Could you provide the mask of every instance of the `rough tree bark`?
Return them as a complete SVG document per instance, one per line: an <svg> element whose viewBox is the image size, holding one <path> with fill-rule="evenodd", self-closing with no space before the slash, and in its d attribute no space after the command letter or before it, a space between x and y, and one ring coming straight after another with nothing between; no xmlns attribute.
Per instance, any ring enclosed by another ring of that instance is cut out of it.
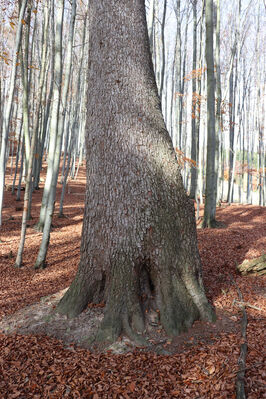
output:
<svg viewBox="0 0 266 399"><path fill-rule="evenodd" d="M198 160L198 145L199 137L197 136L196 123L196 111L197 107L196 86L196 76L192 78L192 100L191 131L191 158L196 164ZM192 0L193 14L193 70L195 74L197 66L197 0ZM196 198L197 184L197 177L198 171L196 165L191 165L191 175L190 196L191 200Z"/></svg>
<svg viewBox="0 0 266 399"><path fill-rule="evenodd" d="M0 227L2 224L2 214L3 200L5 181L6 152L6 149L8 141L9 127L11 118L13 101L15 90L15 85L18 60L18 55L21 43L22 29L23 25L21 21L23 20L24 13L27 5L27 0L23 0L20 5L18 25L16 35L14 51L10 81L9 82L9 96L7 102L5 106L3 118L3 128L1 140L0 163Z"/></svg>
<svg viewBox="0 0 266 399"><path fill-rule="evenodd" d="M106 301L105 315L96 337L97 341L114 341L122 332L139 342L143 342L142 335L145 330L145 318L150 311L159 310L160 321L168 334L174 336L189 327L197 319L212 321L215 317L214 312L205 295L201 273L201 263L197 246L194 207L186 195L172 144L163 120L150 54L145 12L144 0L103 1L91 0L89 35L90 41L89 60L88 116L86 133L87 183L81 249L81 260L77 274L69 289L57 307L57 311L72 317L82 312L89 302Z"/></svg>
<svg viewBox="0 0 266 399"><path fill-rule="evenodd" d="M213 42L213 0L206 0L206 14L205 18L206 26L206 40L205 55L207 67L207 151L206 174L205 202L204 209L204 215L202 225L202 227L217 227L218 223L216 221L216 201L217 191L216 184L217 180L216 178L218 165L215 164L216 139L215 126L215 86L214 65Z"/></svg>

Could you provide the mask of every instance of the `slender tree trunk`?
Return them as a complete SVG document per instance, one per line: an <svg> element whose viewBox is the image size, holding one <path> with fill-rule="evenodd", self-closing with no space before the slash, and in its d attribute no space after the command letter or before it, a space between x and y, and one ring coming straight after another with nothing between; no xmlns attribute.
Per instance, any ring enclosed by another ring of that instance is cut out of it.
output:
<svg viewBox="0 0 266 399"><path fill-rule="evenodd" d="M21 186L23 174L24 162L24 155L25 151L24 140L24 134L23 137L21 152L20 172L19 176L19 180L17 188L17 192L16 201L20 201L21 200L20 195L21 197Z"/></svg>
<svg viewBox="0 0 266 399"><path fill-rule="evenodd" d="M216 143L216 159L215 159L217 171L217 184L216 182L217 190L217 199L220 200L220 190L222 182L222 160L221 156L222 148L221 144L222 140L222 124L221 105L221 101L222 97L221 92L221 80L220 57L220 0L216 0L215 6L216 12L215 46L215 53L216 75L216 117L215 121Z"/></svg>
<svg viewBox="0 0 266 399"><path fill-rule="evenodd" d="M150 0L149 6L148 19L147 17L148 33L149 37L150 47L151 54L153 54L153 41L154 23L154 1L156 0Z"/></svg>
<svg viewBox="0 0 266 399"><path fill-rule="evenodd" d="M9 126L11 118L11 113L13 101L15 87L15 83L18 60L18 56L21 42L22 28L23 25L22 22L27 3L27 0L23 0L20 7L18 24L15 42L14 55L13 54L12 68L10 82L9 95L7 103L5 109L4 114L4 118L3 123L4 127L2 135L1 149L0 156L0 227L2 223L2 217L3 197L5 181L5 162L7 142L8 140Z"/></svg>
<svg viewBox="0 0 266 399"><path fill-rule="evenodd" d="M198 195L200 200L200 204L203 204L203 176L204 164L203 166L204 160L204 149L202 144L203 140L204 134L200 128L202 123L202 119L201 110L203 102L204 97L202 95L202 81L205 77L205 73L203 65L203 44L204 46L203 39L203 31L205 20L204 22L205 16L205 0L202 1L201 21L199 39L199 56L198 67L199 71L197 80L197 84L196 88L198 100L195 114L196 116L196 136L198 139L198 143L197 141L198 147L197 149L198 157L197 186L197 190L196 195L198 200Z"/></svg>
<svg viewBox="0 0 266 399"><path fill-rule="evenodd" d="M19 134L19 135L17 143L17 149L16 158L15 169L13 181L12 188L12 194L16 193L15 192L15 186L17 174L19 160L20 154L22 154L21 136L23 123L21 123Z"/></svg>
<svg viewBox="0 0 266 399"><path fill-rule="evenodd" d="M58 176L61 151L62 140L64 129L66 116L67 100L69 89L71 74L72 57L73 49L74 30L76 14L76 0L72 0L72 9L70 25L70 29L68 39L67 50L66 48L67 53L65 63L66 67L65 72L65 76L61 103L62 101L62 111L60 114L58 128L59 133L58 135L59 139L57 143L57 152L59 155L57 162L56 175ZM81 66L84 63L81 60ZM84 39L83 41L83 47L84 45ZM85 27L84 30L85 32Z"/></svg>
<svg viewBox="0 0 266 399"><path fill-rule="evenodd" d="M37 132L38 131L34 130L33 133L31 140L31 144L29 161L27 171L26 184L24 198L24 204L22 217L22 221L20 241L17 255L15 263L15 267L21 268L22 264L22 258L24 247L26 237L26 233L27 221L29 203L31 192L30 193L32 182L32 175L34 158Z"/></svg>
<svg viewBox="0 0 266 399"><path fill-rule="evenodd" d="M197 167L196 167L198 155L197 153L198 143L198 138L196 134L197 133L196 128L196 111L198 99L196 93L196 78L197 56L197 0L193 0L193 59L193 69L195 76L192 76L192 102L191 125L191 158L195 163L191 168L191 177L190 194L190 198L195 199L197 183Z"/></svg>
<svg viewBox="0 0 266 399"><path fill-rule="evenodd" d="M213 44L213 0L206 0L206 52L207 74L207 129L208 133L207 144L207 154L206 177L205 202L204 211L204 217L202 225L204 227L215 227L216 223L215 217L216 213L216 175L215 154L216 146L215 123L215 88L214 67Z"/></svg>
<svg viewBox="0 0 266 399"><path fill-rule="evenodd" d="M51 106L52 102L55 108L60 105L58 100L55 105L52 100L53 96L57 97L59 93L58 91L59 89L58 73L55 73L55 54L58 49L56 51L54 24L55 26L54 15L54 0L52 0L51 17L51 39L52 43L51 46L51 81L50 86L45 113L42 134L41 152L40 157L40 162L42 162L45 140L47 137L47 133L49 125L50 111ZM39 220L35 227L39 231L43 231L45 220L46 213L50 190L52 177L52 173L54 154L56 144L57 122L57 115L54 110L54 116L55 120L52 132L50 131L49 149L48 160L48 165L46 179L42 199L42 203L41 207ZM59 60L58 62L57 68L61 69L61 59L59 64ZM56 92L54 95L54 89Z"/></svg>
<svg viewBox="0 0 266 399"><path fill-rule="evenodd" d="M154 51L154 68L156 79L158 89L158 91L161 85L161 33L161 29L159 19L159 4L158 0L153 0L155 1L154 8L154 17L155 21L154 30L154 47L153 45Z"/></svg>
<svg viewBox="0 0 266 399"><path fill-rule="evenodd" d="M234 138L235 134L234 121L234 69L232 69L229 80L229 126L229 172L228 189L227 202L231 202L232 200L230 196L231 190L232 172L233 168L234 146Z"/></svg>
<svg viewBox="0 0 266 399"><path fill-rule="evenodd" d="M184 142L187 138L187 126L185 123L185 128L183 128L183 110L184 102L183 97L184 97L186 81L185 78L187 63L187 45L188 27L188 23L190 15L189 7L189 3L187 6L186 15L187 13L187 18L184 37L183 56L183 61L181 55L181 49L179 54L180 56L180 73L181 73L179 81L180 81L179 86L180 84L180 94L178 102L179 106L178 117L179 124L178 129L178 134L180 149L182 151L186 150L185 149L185 145L183 145L182 140L182 138ZM180 46L181 44L181 36L180 38ZM181 63L182 65L182 70L181 67ZM184 119L186 120L186 116Z"/></svg>
<svg viewBox="0 0 266 399"><path fill-rule="evenodd" d="M173 139L174 147L178 146L181 151L182 149L181 127L180 118L180 110L181 94L182 96L181 89L181 31L180 8L180 0L177 0L175 9L177 25L176 41L175 58L175 86L174 107L175 111L173 116L174 118L174 130Z"/></svg>
<svg viewBox="0 0 266 399"><path fill-rule="evenodd" d="M161 33L162 51L162 56L161 75L160 89L159 91L161 100L164 86L165 74L165 62L166 64L165 56L166 58L165 51L165 23L167 7L167 0L164 0L163 16L162 20L161 29Z"/></svg>
<svg viewBox="0 0 266 399"><path fill-rule="evenodd" d="M44 268L50 237L50 233L54 209L56 189L58 174L61 151L62 135L62 125L59 130L59 111L61 96L62 72L62 33L63 27L64 5L64 0L60 0L57 4L56 30L55 49L55 86L54 91L51 121L51 132L50 130L51 137L50 144L53 148L49 148L50 159L49 159L51 170L51 178L49 190L49 195L46 209L42 240L35 265L35 268ZM75 1L71 1L74 3L74 10L75 8Z"/></svg>
<svg viewBox="0 0 266 399"><path fill-rule="evenodd" d="M44 112L46 100L46 95L48 72L49 65L48 54L48 44L49 22L49 17L50 1L43 4L43 20L42 41L40 61L39 91L37 101L38 101L37 106L36 118L38 119L38 123L36 124L36 128L38 131L38 139L36 145L36 152L37 156L35 160L35 167L34 180L33 185L35 190L39 189L40 172L42 160L42 143L43 139L42 136L43 130Z"/></svg>
<svg viewBox="0 0 266 399"><path fill-rule="evenodd" d="M72 145L73 141L72 136L71 136L69 148L68 153L68 158L66 167L65 172L63 177L62 186L62 190L60 200L59 218L64 216L63 211L63 206L65 193L67 181L69 173L72 157L71 158L72 149ZM68 129L69 131L69 128Z"/></svg>
<svg viewBox="0 0 266 399"><path fill-rule="evenodd" d="M25 140L25 163L26 175L27 173L28 166L30 155L30 139L29 116L29 65L28 61L29 53L29 39L31 16L31 3L29 0L28 3L27 10L25 19L26 19L25 29L24 40L22 40L22 47L20 55L20 61L21 71L23 90L22 111L23 117L23 129Z"/></svg>

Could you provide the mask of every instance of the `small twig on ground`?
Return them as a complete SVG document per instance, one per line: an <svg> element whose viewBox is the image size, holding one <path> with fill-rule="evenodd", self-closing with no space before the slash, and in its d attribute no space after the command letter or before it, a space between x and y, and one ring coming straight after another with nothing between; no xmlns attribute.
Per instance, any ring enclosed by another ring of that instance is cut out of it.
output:
<svg viewBox="0 0 266 399"><path fill-rule="evenodd" d="M260 366L265 364L260 362L258 363L256 363L248 367L243 368L245 369L240 369L236 372L238 373L239 372L243 372L241 371L246 372L244 371Z"/></svg>
<svg viewBox="0 0 266 399"><path fill-rule="evenodd" d="M248 302L244 302L238 301L234 299L232 303L233 307L235 304L240 307L244 306L252 308L259 311L263 311L264 310L256 306L251 304Z"/></svg>
<svg viewBox="0 0 266 399"><path fill-rule="evenodd" d="M242 294L240 290L232 276L231 275L231 279L237 290L239 299L240 306L242 311L241 332L242 341L240 349L240 355L238 359L238 363L239 369L237 373L236 386L236 399L246 399L245 388L245 375L246 365L247 343L246 337L247 323L247 315L244 303Z"/></svg>

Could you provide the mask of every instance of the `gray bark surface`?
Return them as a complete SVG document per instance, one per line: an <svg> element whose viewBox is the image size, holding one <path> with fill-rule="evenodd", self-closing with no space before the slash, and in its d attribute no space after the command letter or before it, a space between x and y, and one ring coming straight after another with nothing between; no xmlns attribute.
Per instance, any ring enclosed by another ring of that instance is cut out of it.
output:
<svg viewBox="0 0 266 399"><path fill-rule="evenodd" d="M56 23L55 54L55 84L52 108L49 152L48 167L46 179L46 183L49 182L48 189L48 197L44 221L42 240L35 264L35 268L44 268L50 237L50 233L54 209L55 199L60 157L61 152L62 134L63 133L59 126L59 113L61 97L62 73L62 36L64 9L65 1L63 0L58 1ZM39 223L41 223L41 214L40 219Z"/></svg>
<svg viewBox="0 0 266 399"><path fill-rule="evenodd" d="M198 140L196 126L196 111L197 107L196 86L196 77L192 77L192 109L191 132L191 159L196 163L198 159ZM193 48L193 71L195 71L197 66L197 0L193 0ZM195 199L196 195L197 183L197 168L193 165L191 168L191 179L190 194L190 198Z"/></svg>
<svg viewBox="0 0 266 399"><path fill-rule="evenodd" d="M176 335L190 326L197 319L213 320L215 316L205 295L201 275L201 264L197 245L194 207L185 193L174 150L163 120L150 54L144 4L144 0L123 0L122 4L114 0L107 1L91 0L89 30L90 36L88 105L86 139L87 171L87 183L81 249L81 260L77 274L69 289L57 307L57 311L72 317L82 312L89 302L106 301L105 316L96 339L100 341L114 341L122 331L137 341L143 342L142 334L145 330L145 314L158 309L160 316L160 321L169 335Z"/></svg>
<svg viewBox="0 0 266 399"><path fill-rule="evenodd" d="M216 145L215 122L215 88L214 65L213 42L213 0L206 0L206 46L205 50L207 67L207 154L206 177L205 202L204 211L204 217L202 225L204 227L215 227L216 223L215 217L216 213L216 196L217 192L216 187L216 172L215 157Z"/></svg>
<svg viewBox="0 0 266 399"><path fill-rule="evenodd" d="M0 227L2 223L2 214L3 200L5 180L6 153L6 149L8 140L9 126L11 118L12 107L15 89L18 54L21 43L22 27L22 21L27 3L27 0L22 0L19 15L19 19L15 42L14 54L12 62L12 68L10 82L9 96L7 102L4 112L3 125L4 129L3 129L1 141L0 162Z"/></svg>

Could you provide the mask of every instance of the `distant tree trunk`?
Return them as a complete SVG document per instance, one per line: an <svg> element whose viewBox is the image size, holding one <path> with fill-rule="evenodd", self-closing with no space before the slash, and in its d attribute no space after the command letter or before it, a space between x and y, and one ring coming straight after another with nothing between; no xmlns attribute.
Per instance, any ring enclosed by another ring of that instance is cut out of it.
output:
<svg viewBox="0 0 266 399"><path fill-rule="evenodd" d="M64 216L63 211L63 206L65 193L67 181L69 173L71 161L72 157L71 158L72 148L73 138L71 134L68 152L68 158L67 163L64 174L62 177L63 178L61 182L62 182L62 190L60 200L59 217L63 217ZM68 129L69 131L69 127L68 125Z"/></svg>
<svg viewBox="0 0 266 399"><path fill-rule="evenodd" d="M202 227L215 227L216 223L215 217L216 213L216 175L215 154L216 146L215 123L215 89L214 66L213 43L213 0L206 0L206 52L207 74L207 130L208 134L207 141L207 154L206 177L205 202L204 211L204 217Z"/></svg>
<svg viewBox="0 0 266 399"><path fill-rule="evenodd" d="M50 134L51 136L49 152L50 180L50 185L48 188L48 198L43 228L42 240L35 265L35 268L44 268L50 237L50 233L54 208L56 189L61 151L62 133L62 125L59 131L59 112L61 97L62 71L62 33L63 27L64 5L64 0L59 0L57 4L56 30L55 47L55 84L52 109Z"/></svg>
<svg viewBox="0 0 266 399"><path fill-rule="evenodd" d="M155 73L158 90L159 90L161 83L161 32L161 28L159 18L159 0L155 0L154 7L154 22L155 20L154 28L154 44L153 48L154 60L154 71Z"/></svg>
<svg viewBox="0 0 266 399"><path fill-rule="evenodd" d="M24 204L22 217L22 221L20 241L17 255L15 263L15 267L21 268L22 264L22 258L24 247L26 235L27 220L28 210L31 192L32 175L35 150L37 132L34 130L31 139L30 156L28 162L27 172L26 183L24 198Z"/></svg>
<svg viewBox="0 0 266 399"><path fill-rule="evenodd" d="M81 260L77 274L71 286L57 307L57 311L73 317L82 312L90 301L106 301L105 315L97 335L97 341L114 341L122 331L138 342L143 342L146 317L153 309L158 309L161 323L169 335L177 335L198 319L213 320L215 316L205 295L201 277L201 264L197 246L194 207L185 193L174 150L163 120L149 49L144 0L123 0L123 6L116 0L105 1L91 0L90 5L88 114L86 141L87 167L87 181L84 220L81 249Z"/></svg>
<svg viewBox="0 0 266 399"><path fill-rule="evenodd" d="M30 155L30 134L29 111L29 64L28 60L29 56L29 36L30 32L31 12L31 1L28 1L27 9L25 19L24 40L22 40L21 50L20 55L20 61L21 73L23 89L22 110L23 118L23 129L25 140L25 163L26 175L27 173L28 166Z"/></svg>
<svg viewBox="0 0 266 399"><path fill-rule="evenodd" d="M204 129L203 131L200 129L203 119L201 114L201 110L204 96L202 96L202 81L205 77L205 74L203 66L203 44L204 46L203 39L203 31L205 20L204 22L205 16L205 0L202 1L201 19L199 39L199 57L198 66L199 72L197 80L197 87L196 89L198 98L198 102L196 110L196 136L198 139L198 147L197 151L198 155L198 160L197 183L197 189L196 196L200 198L200 203L203 204L203 180L204 158L204 146L201 145L204 135Z"/></svg>
<svg viewBox="0 0 266 399"><path fill-rule="evenodd" d="M23 0L20 5L19 18L16 36L15 43L11 74L8 100L4 111L3 124L4 128L2 134L1 146L0 159L0 227L2 223L3 192L4 194L5 177L6 149L7 145L10 121L14 95L15 85L17 66L18 55L21 42L22 26L23 26L22 22L27 3L27 0Z"/></svg>
<svg viewBox="0 0 266 399"><path fill-rule="evenodd" d="M46 98L47 78L49 66L48 51L48 44L49 22L49 17L50 1L44 4L43 11L43 20L42 41L42 45L40 59L40 66L39 87L38 102L36 116L38 120L37 128L38 130L38 139L36 145L36 152L37 156L35 160L35 169L34 180L33 185L35 190L39 189L40 172L42 160L42 153L43 131L43 126L44 116L45 104L47 100Z"/></svg>
<svg viewBox="0 0 266 399"><path fill-rule="evenodd" d="M148 19L147 17L148 31L150 46L150 50L152 54L153 52L153 41L154 23L154 1L156 0L150 0L149 6Z"/></svg>
<svg viewBox="0 0 266 399"><path fill-rule="evenodd" d="M24 164L24 155L25 151L24 144L24 137L23 135L23 139L21 147L21 154L20 169L19 180L18 184L17 189L16 201L20 201L21 200L20 195L21 197L21 187L22 179Z"/></svg>
<svg viewBox="0 0 266 399"><path fill-rule="evenodd" d="M68 38L67 48L67 52L65 64L66 64L64 84L63 88L62 97L62 113L60 113L58 128L60 138L62 139L64 131L66 115L67 105L67 99L69 90L71 73L72 58L73 50L74 28L75 24L76 14L76 0L72 0L72 9L70 25L70 30ZM57 161L58 161L58 167L56 172L58 176L59 164L61 152L61 142L58 142L58 153L59 157ZM79 77L81 74L79 72ZM84 42L83 45L84 48Z"/></svg>
<svg viewBox="0 0 266 399"><path fill-rule="evenodd" d="M236 149L234 148L235 136L235 121L236 99L237 81L238 67L240 52L240 36L241 14L241 0L238 0L238 18L237 27L236 31L234 44L232 50L232 57L230 70L229 81L229 102L230 110L229 108L230 126L230 138L229 161L229 180L227 201L230 203L233 202L234 188L234 178L232 178L233 171L234 165L234 156ZM236 55L236 62L234 66L234 61Z"/></svg>
<svg viewBox="0 0 266 399"><path fill-rule="evenodd" d="M232 68L229 79L229 125L230 123L229 130L229 172L228 187L227 202L231 202L232 198L230 196L232 192L233 194L233 187L231 191L232 173L233 168L234 148L234 135L235 137L234 120L235 117L234 112L234 69Z"/></svg>
<svg viewBox="0 0 266 399"><path fill-rule="evenodd" d="M12 194L16 193L15 192L15 186L17 174L19 158L20 154L22 154L21 136L22 130L22 126L23 124L21 122L19 133L19 135L17 143L17 149L16 160L14 176L12 186Z"/></svg>
<svg viewBox="0 0 266 399"><path fill-rule="evenodd" d="M196 164L197 158L198 138L196 134L197 133L196 126L196 110L197 106L196 87L196 76L192 76L192 104L191 127L191 158ZM193 0L192 5L193 3L193 70L195 75L197 63L197 0ZM191 177L190 194L190 198L195 199L197 183L197 169L194 164L191 168Z"/></svg>
<svg viewBox="0 0 266 399"><path fill-rule="evenodd" d="M43 153L45 138L46 140L47 134L50 114L51 104L53 104L52 98L53 96L58 97L59 93L58 83L61 78L60 74L54 72L56 67L61 71L62 58L61 54L57 56L61 60L57 62L57 66L55 67L55 56L56 50L58 53L58 42L57 45L57 50L55 43L55 31L54 27L55 23L54 18L54 0L52 0L51 15L51 39L52 43L51 46L51 80L47 103L42 130L42 133L40 161L41 162ZM44 226L47 207L51 185L52 177L54 154L56 143L57 128L58 116L56 110L57 106L59 106L59 100L54 103L54 124L53 128L50 132L49 148L47 173L43 192L42 201L39 220L35 227L39 231L43 231ZM54 89L57 92L54 95ZM41 165L38 167L41 168ZM61 86L61 80L60 83Z"/></svg>
<svg viewBox="0 0 266 399"><path fill-rule="evenodd" d="M178 130L178 134L180 146L180 150L184 151L184 147L182 143L182 138L186 140L187 130L187 124L184 125L186 129L183 129L183 105L184 101L183 100L185 89L186 81L185 79L187 63L187 47L188 25L189 17L190 17L189 4L187 4L186 15L187 13L187 18L186 23L183 44L184 42L183 49L183 58L182 62L181 61L181 48L179 53L180 61L180 74L179 83L180 81L179 87L180 85L180 94L178 102L179 102L179 114L178 118L179 122ZM181 44L181 36L180 38L180 46ZM181 63L182 63L182 69L181 68Z"/></svg>
<svg viewBox="0 0 266 399"><path fill-rule="evenodd" d="M222 125L221 104L221 81L220 58L220 0L216 0L215 5L216 16L215 39L215 53L216 75L216 116L215 120L216 142L216 160L215 160L217 172L217 199L220 200L220 190L222 182L222 145L221 147L222 139L222 133L221 135L222 130L221 125Z"/></svg>
<svg viewBox="0 0 266 399"><path fill-rule="evenodd" d="M161 100L163 91L165 76L165 62L166 64L165 56L166 58L165 51L165 24L167 5L167 0L164 0L163 16L162 20L161 29L161 33L162 51L162 58L161 75L160 89L159 91Z"/></svg>
<svg viewBox="0 0 266 399"><path fill-rule="evenodd" d="M181 126L180 116L181 92L181 31L180 8L180 0L177 0L175 9L177 26L176 38L175 55L175 76L174 74L175 82L174 109L173 118L174 118L173 141L174 147L178 145L179 149L182 150Z"/></svg>

